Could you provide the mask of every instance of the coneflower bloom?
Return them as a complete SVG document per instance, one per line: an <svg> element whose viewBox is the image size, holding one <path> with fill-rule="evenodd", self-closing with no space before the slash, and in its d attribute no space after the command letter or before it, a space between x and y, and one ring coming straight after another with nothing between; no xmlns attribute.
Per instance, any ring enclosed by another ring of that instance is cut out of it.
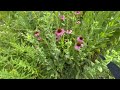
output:
<svg viewBox="0 0 120 90"><path fill-rule="evenodd" d="M76 16L77 15L80 14L80 11L75 11Z"/></svg>
<svg viewBox="0 0 120 90"><path fill-rule="evenodd" d="M67 34L71 34L72 32L72 30L67 30L65 31Z"/></svg>
<svg viewBox="0 0 120 90"><path fill-rule="evenodd" d="M63 21L65 20L65 16L63 15L59 17L61 18L60 19Z"/></svg>
<svg viewBox="0 0 120 90"><path fill-rule="evenodd" d="M79 36L78 38L77 36L77 41L83 43L83 37Z"/></svg>
<svg viewBox="0 0 120 90"><path fill-rule="evenodd" d="M75 23L80 24L81 22L79 20Z"/></svg>
<svg viewBox="0 0 120 90"><path fill-rule="evenodd" d="M38 37L40 34L40 32L36 31L34 34L35 37Z"/></svg>
<svg viewBox="0 0 120 90"><path fill-rule="evenodd" d="M78 52L83 45L79 42L77 42L77 43L74 48L76 49L74 50L78 50Z"/></svg>
<svg viewBox="0 0 120 90"><path fill-rule="evenodd" d="M57 29L55 33L57 38L61 36L65 33L65 30L63 29L59 29L61 28Z"/></svg>

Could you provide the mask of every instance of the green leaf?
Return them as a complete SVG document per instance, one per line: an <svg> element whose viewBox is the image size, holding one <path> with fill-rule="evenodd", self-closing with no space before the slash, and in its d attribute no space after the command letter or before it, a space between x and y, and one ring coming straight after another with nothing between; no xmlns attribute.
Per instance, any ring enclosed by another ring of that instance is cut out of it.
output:
<svg viewBox="0 0 120 90"><path fill-rule="evenodd" d="M102 72L102 70L103 72L102 67L98 66L99 73L100 72Z"/></svg>

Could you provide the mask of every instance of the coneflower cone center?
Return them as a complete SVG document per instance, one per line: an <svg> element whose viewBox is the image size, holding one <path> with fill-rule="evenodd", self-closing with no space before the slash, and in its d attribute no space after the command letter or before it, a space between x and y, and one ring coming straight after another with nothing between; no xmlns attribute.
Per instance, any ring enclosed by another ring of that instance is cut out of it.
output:
<svg viewBox="0 0 120 90"><path fill-rule="evenodd" d="M78 41L77 46L81 46L81 43L79 42Z"/></svg>
<svg viewBox="0 0 120 90"><path fill-rule="evenodd" d="M83 38L81 37L78 38L81 40L83 40Z"/></svg>
<svg viewBox="0 0 120 90"><path fill-rule="evenodd" d="M61 28L60 30L59 28L57 32L59 33L62 32Z"/></svg>

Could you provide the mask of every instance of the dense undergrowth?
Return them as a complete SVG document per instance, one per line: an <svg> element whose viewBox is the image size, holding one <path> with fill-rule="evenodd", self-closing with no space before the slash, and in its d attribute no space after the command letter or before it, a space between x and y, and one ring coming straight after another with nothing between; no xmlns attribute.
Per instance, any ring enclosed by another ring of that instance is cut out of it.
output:
<svg viewBox="0 0 120 90"><path fill-rule="evenodd" d="M120 67L120 48L119 50L120 44L120 12L118 11L76 11L78 12L72 11L10 11L2 12L1 10L0 15L0 78L3 79L14 79L12 78L19 79L59 79L97 79L101 78L108 79L112 79L114 78L111 74L106 65L111 61L115 62ZM104 61L99 57L100 53L106 57L106 60Z"/></svg>

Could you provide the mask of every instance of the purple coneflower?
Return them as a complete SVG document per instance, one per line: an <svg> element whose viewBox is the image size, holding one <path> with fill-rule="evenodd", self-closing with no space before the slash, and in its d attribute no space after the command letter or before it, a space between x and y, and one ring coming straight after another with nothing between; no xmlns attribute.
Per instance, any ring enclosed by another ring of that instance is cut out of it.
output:
<svg viewBox="0 0 120 90"><path fill-rule="evenodd" d="M72 30L66 30L67 35L68 34L71 34L72 32Z"/></svg>
<svg viewBox="0 0 120 90"><path fill-rule="evenodd" d="M65 33L65 30L63 29L58 28L60 29L56 30L55 35L56 33L56 37L60 37L61 36Z"/></svg>
<svg viewBox="0 0 120 90"><path fill-rule="evenodd" d="M77 41L83 43L83 37L79 36L81 37L77 37Z"/></svg>
<svg viewBox="0 0 120 90"><path fill-rule="evenodd" d="M80 14L80 11L75 11L76 16L77 15Z"/></svg>
<svg viewBox="0 0 120 90"><path fill-rule="evenodd" d="M80 45L83 45L79 42L78 41L74 48L76 48L74 49L79 51L82 46Z"/></svg>

